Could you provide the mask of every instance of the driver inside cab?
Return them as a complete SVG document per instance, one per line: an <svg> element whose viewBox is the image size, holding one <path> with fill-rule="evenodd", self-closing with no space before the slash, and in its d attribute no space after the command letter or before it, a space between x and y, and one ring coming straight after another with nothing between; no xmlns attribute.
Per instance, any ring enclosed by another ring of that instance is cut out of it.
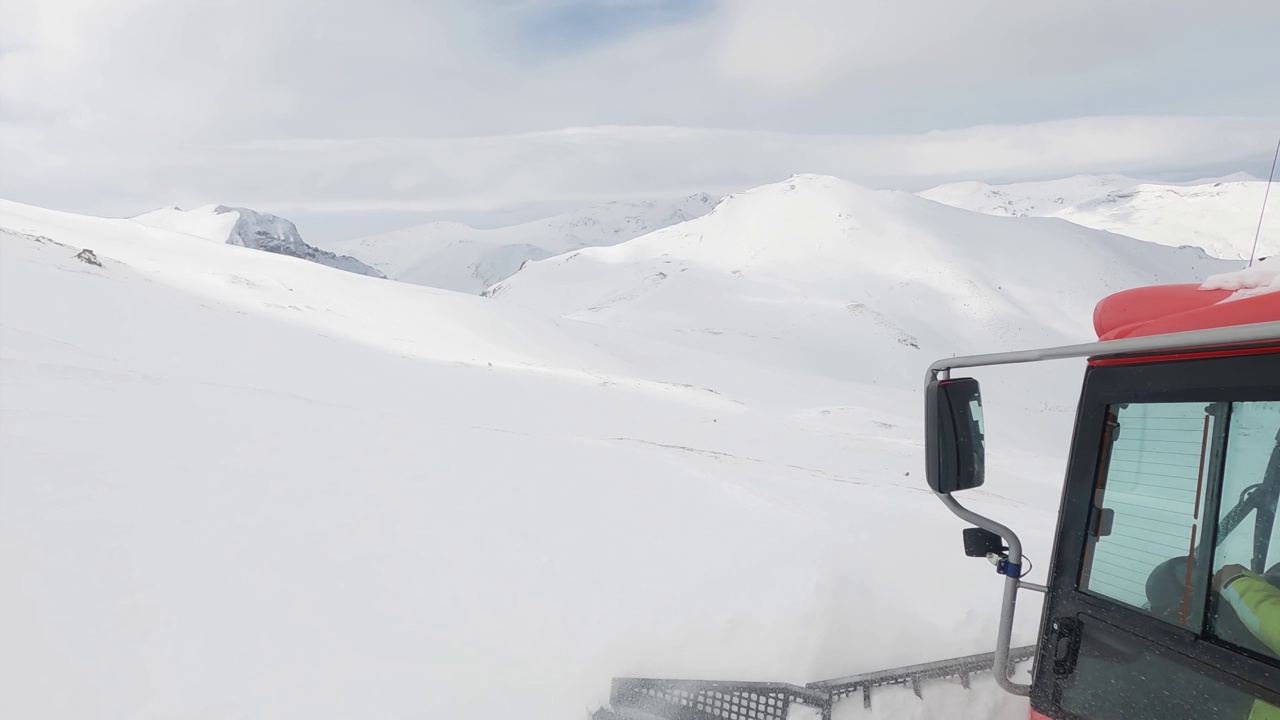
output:
<svg viewBox="0 0 1280 720"><path fill-rule="evenodd" d="M1214 575L1213 582L1214 587L1232 608L1249 632L1266 646L1276 657L1280 657L1280 590L1261 575L1252 572L1240 564L1227 564Z"/></svg>
<svg viewBox="0 0 1280 720"><path fill-rule="evenodd" d="M1231 607L1249 632L1276 656L1280 658L1280 589L1263 577L1238 564L1231 563L1226 565L1214 574L1213 586ZM1280 708L1261 700L1255 700L1248 720L1280 720ZM1280 576L1280 565L1276 565L1268 572L1268 576Z"/></svg>

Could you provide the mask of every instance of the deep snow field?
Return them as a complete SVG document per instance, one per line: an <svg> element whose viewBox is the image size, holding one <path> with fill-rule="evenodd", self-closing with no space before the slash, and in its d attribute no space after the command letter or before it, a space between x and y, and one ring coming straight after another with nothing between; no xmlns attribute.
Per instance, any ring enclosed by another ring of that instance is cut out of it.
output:
<svg viewBox="0 0 1280 720"><path fill-rule="evenodd" d="M627 241L536 259L480 296L359 275L223 242L180 225L76 216L0 201L0 713L15 718L581 718L607 702L611 676L632 675L805 682L992 649L1001 584L987 563L962 556L959 522L929 493L923 477L921 391L926 367L939 357L1090 340L1092 304L1109 292L1157 282L1194 282L1245 264L1046 217L998 217L820 176L802 176L730 196L708 212ZM965 501L1021 531L1030 558L1046 565L1081 363L984 372L989 480ZM1026 702L999 693L987 679L970 691L928 685L924 702L894 688L876 693L876 718L1026 718ZM1024 594L1014 642L1034 642L1039 606ZM863 717L861 703L843 703L836 717ZM89 247L102 266L76 258Z"/></svg>

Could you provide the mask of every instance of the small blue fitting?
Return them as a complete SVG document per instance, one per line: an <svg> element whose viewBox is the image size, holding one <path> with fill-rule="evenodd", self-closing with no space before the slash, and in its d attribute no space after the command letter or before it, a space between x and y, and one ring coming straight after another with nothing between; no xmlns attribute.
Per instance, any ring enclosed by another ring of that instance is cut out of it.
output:
<svg viewBox="0 0 1280 720"><path fill-rule="evenodd" d="M1016 564L1009 562L1007 558L1001 558L996 564L996 570L998 574L1004 575L1010 577L1017 578L1021 576L1021 569L1020 564Z"/></svg>

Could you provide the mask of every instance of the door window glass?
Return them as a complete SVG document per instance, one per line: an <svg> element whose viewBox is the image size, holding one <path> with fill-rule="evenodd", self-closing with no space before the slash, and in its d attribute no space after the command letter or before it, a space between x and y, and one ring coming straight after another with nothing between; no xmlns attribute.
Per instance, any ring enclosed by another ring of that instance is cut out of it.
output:
<svg viewBox="0 0 1280 720"><path fill-rule="evenodd" d="M1080 585L1082 589L1148 612L1184 627L1199 626L1208 574L1195 567L1195 548L1203 537L1204 490L1216 420L1213 406L1200 402L1131 404L1109 407L1109 421L1096 485L1086 553Z"/></svg>
<svg viewBox="0 0 1280 720"><path fill-rule="evenodd" d="M1275 520L1280 493L1280 402L1249 402L1232 404L1222 482L1222 494L1216 531L1217 543L1213 561L1215 598L1210 616L1210 631L1221 639L1273 658L1280 658L1280 539L1277 532L1280 526Z"/></svg>

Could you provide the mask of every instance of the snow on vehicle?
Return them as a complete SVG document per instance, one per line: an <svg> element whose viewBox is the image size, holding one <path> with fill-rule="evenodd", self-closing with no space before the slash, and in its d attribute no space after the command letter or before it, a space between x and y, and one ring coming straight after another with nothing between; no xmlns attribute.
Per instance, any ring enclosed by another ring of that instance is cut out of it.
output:
<svg viewBox="0 0 1280 720"><path fill-rule="evenodd" d="M620 716L638 718L784 720L803 708L827 720L838 702L858 696L871 708L873 687L905 683L920 697L924 680L959 676L967 689L970 674L992 672L1003 690L1030 698L1032 720L1178 718L1280 718L1280 526L1275 520L1280 496L1280 262L1279 258L1202 285L1153 286L1113 294L1097 304L1093 320L1100 341L1081 345L944 359L929 367L926 383L926 475L939 500L973 527L964 531L965 554L988 559L1005 579L995 652L809 684L751 683L615 678L610 709L596 712L597 720ZM982 485L985 464L981 396L977 379L951 376L957 369L1087 358L1047 581L1044 586L1024 581L1022 546L1014 529L965 508L953 495ZM1010 648L1016 597L1021 589L1045 594L1038 644L1022 648ZM1014 682L1014 664L1031 659L1030 683Z"/></svg>

